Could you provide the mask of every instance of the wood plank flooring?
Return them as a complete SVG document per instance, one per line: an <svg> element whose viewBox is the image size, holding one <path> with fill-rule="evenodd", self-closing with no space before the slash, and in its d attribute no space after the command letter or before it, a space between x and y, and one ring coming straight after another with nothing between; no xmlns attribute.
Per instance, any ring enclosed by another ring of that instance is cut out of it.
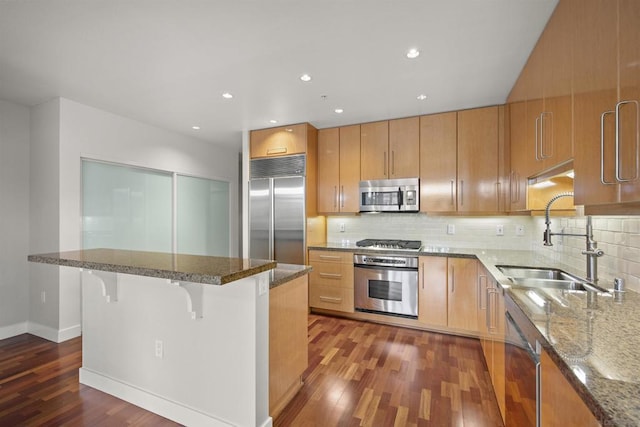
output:
<svg viewBox="0 0 640 427"><path fill-rule="evenodd" d="M309 366L304 375L305 384L300 392L274 422L276 426L502 426L500 417L478 340L316 315L309 315ZM27 334L0 341L0 427L21 426L178 426L173 422L109 395L78 383L78 370L81 365L81 339L77 338L58 344Z"/></svg>
<svg viewBox="0 0 640 427"><path fill-rule="evenodd" d="M305 384L294 399L274 421L275 426L503 426L480 345L479 340L315 315L309 315L309 367L303 376Z"/></svg>

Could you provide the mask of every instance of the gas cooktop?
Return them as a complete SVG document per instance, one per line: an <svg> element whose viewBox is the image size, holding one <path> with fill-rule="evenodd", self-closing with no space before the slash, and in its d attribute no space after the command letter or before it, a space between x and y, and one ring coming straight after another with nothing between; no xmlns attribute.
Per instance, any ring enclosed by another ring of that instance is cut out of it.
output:
<svg viewBox="0 0 640 427"><path fill-rule="evenodd" d="M391 249L396 250L419 251L422 245L422 242L418 240L402 240L380 239L364 239L356 242L356 246L371 249Z"/></svg>

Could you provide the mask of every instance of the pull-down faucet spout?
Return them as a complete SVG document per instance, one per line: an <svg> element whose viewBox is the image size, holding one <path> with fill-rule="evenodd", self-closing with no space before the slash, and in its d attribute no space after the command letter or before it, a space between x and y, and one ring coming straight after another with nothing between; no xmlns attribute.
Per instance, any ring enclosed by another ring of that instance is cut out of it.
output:
<svg viewBox="0 0 640 427"><path fill-rule="evenodd" d="M552 197L546 206L545 213L545 219L546 229L543 237L545 246L552 246L551 237L555 235L558 236L569 236L586 237L586 250L582 251L582 255L586 255L586 280L595 284L598 282L597 267L597 258L598 258L604 255L604 251L597 249L597 243L593 238L593 229L591 216L587 216L586 230L585 234L559 233L552 233L550 227L551 223L550 218L550 206L557 200L564 197L573 197L573 192L565 192Z"/></svg>

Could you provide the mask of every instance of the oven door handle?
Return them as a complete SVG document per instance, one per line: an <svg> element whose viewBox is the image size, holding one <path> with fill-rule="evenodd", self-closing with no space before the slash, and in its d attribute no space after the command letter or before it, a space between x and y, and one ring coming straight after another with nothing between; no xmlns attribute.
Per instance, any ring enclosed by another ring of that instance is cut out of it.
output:
<svg viewBox="0 0 640 427"><path fill-rule="evenodd" d="M403 201L403 194L402 189L400 186L398 189L398 207L400 211L402 209Z"/></svg>
<svg viewBox="0 0 640 427"><path fill-rule="evenodd" d="M418 267L403 267L387 265L372 265L358 264L354 264L354 268L358 268L376 270L382 270L387 271L391 270L396 271L418 271Z"/></svg>

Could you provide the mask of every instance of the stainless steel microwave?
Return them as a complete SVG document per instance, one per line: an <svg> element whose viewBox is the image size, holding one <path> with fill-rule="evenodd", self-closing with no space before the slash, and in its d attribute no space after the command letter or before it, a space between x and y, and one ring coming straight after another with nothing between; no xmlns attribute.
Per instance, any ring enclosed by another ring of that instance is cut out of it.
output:
<svg viewBox="0 0 640 427"><path fill-rule="evenodd" d="M375 180L360 181L359 192L360 212L419 212L419 178L403 179Z"/></svg>

